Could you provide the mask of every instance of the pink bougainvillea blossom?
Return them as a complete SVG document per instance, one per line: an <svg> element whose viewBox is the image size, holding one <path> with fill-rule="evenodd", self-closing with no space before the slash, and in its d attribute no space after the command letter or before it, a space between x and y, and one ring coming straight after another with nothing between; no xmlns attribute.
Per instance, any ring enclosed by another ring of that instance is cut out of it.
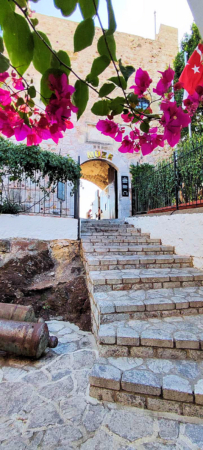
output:
<svg viewBox="0 0 203 450"><path fill-rule="evenodd" d="M163 115L160 122L164 129L164 134L163 139L167 141L171 147L174 147L179 141L181 137L181 132L182 128L187 127L191 121L190 115L183 111L181 107L177 107L177 102L170 102L165 100L161 104L161 110L163 111Z"/></svg>
<svg viewBox="0 0 203 450"><path fill-rule="evenodd" d="M200 95L196 92L194 92L194 94L188 96L183 102L185 108L190 115L192 117L196 111L199 106L200 100Z"/></svg>
<svg viewBox="0 0 203 450"><path fill-rule="evenodd" d="M7 72L3 72L5 73L0 73L0 83L2 82L6 82L4 81L9 77L9 73Z"/></svg>
<svg viewBox="0 0 203 450"><path fill-rule="evenodd" d="M121 114L121 117L125 123L129 123L133 121L132 120L134 119L134 116L132 114L128 113L126 114Z"/></svg>
<svg viewBox="0 0 203 450"><path fill-rule="evenodd" d="M148 88L150 85L152 81L147 71L145 71L140 68L136 71L135 80L135 85L131 86L130 89L134 89L134 94L139 95L137 96L142 97L144 93Z"/></svg>
<svg viewBox="0 0 203 450"><path fill-rule="evenodd" d="M99 120L99 121L96 126L97 130L98 130L104 135L112 137L112 138L118 142L121 142L122 140L122 135L124 131L120 126L113 121L106 119L104 120Z"/></svg>
<svg viewBox="0 0 203 450"><path fill-rule="evenodd" d="M11 98L10 91L9 91L5 89L1 89L0 87L0 104L2 104L4 106L11 104L12 99Z"/></svg>
<svg viewBox="0 0 203 450"><path fill-rule="evenodd" d="M175 72L169 67L168 69L163 72L160 71L158 72L162 74L162 77L157 84L156 88L152 90L154 91L153 92L160 96L164 96L164 93L165 95L170 87L171 87Z"/></svg>
<svg viewBox="0 0 203 450"><path fill-rule="evenodd" d="M130 137L126 135L122 141L122 145L118 148L119 152L124 153L133 153L134 151L134 141L129 138Z"/></svg>
<svg viewBox="0 0 203 450"><path fill-rule="evenodd" d="M159 146L163 147L164 145L163 135L157 134L158 129L156 128L158 127L153 127L155 128L151 128L148 133L144 133L140 138L141 151L142 151L143 156L145 156L151 153L152 153L153 150Z"/></svg>
<svg viewBox="0 0 203 450"><path fill-rule="evenodd" d="M12 84L15 89L19 91L24 90L25 88L24 84L22 80L22 78L16 79L17 78L12 78Z"/></svg>
<svg viewBox="0 0 203 450"><path fill-rule="evenodd" d="M51 138L56 144L63 135L64 132L73 128L73 124L70 120L71 114L77 112L78 108L72 104L71 97L75 90L74 87L69 85L67 75L64 74L55 79L54 75L50 75L50 86L53 91L51 98L43 113L36 107L30 109L29 102L29 96L25 94L24 104L18 106L17 102L19 98L18 93L12 93L8 90L0 88L0 132L7 137L15 136L17 141L22 141L27 138L27 145L37 145L43 141ZM22 78L17 78L16 73L12 70L11 77L13 87L17 90L26 90L23 83ZM1 75L1 81L6 80L9 75L6 71L5 73ZM22 111L26 116L26 124L22 117Z"/></svg>
<svg viewBox="0 0 203 450"><path fill-rule="evenodd" d="M184 88L184 84L181 82L177 82L175 83L173 89L174 87L174 91L177 91Z"/></svg>

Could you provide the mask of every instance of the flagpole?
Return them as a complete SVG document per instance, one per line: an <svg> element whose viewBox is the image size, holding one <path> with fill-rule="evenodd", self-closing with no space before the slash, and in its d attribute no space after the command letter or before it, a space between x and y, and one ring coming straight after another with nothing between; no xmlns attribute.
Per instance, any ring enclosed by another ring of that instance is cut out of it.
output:
<svg viewBox="0 0 203 450"><path fill-rule="evenodd" d="M188 54L185 50L184 55L184 61L186 67L188 59ZM190 137L191 139L192 135L191 122L188 126L189 139Z"/></svg>

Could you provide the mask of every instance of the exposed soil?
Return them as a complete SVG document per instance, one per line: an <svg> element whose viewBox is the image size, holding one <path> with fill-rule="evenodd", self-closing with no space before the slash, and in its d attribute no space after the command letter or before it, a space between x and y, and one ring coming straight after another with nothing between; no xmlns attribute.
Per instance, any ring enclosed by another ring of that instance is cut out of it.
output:
<svg viewBox="0 0 203 450"><path fill-rule="evenodd" d="M82 330L91 331L91 324L90 305L86 286L85 271L80 256L79 242L73 241L55 241L49 242L29 240L12 240L10 243L10 253L7 246L7 252L0 252L0 302L28 305L32 304L37 317L42 317L46 320L53 318L58 318L72 322L79 326Z"/></svg>

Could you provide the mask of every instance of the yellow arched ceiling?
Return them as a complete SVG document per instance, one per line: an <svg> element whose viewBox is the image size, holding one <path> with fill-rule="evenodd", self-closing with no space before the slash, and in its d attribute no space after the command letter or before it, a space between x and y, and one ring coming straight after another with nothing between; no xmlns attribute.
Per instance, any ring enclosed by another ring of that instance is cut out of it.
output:
<svg viewBox="0 0 203 450"><path fill-rule="evenodd" d="M97 185L100 189L104 189L108 186L109 182L109 170L110 166L106 161L100 160L90 160L81 165L82 173L82 178L91 182Z"/></svg>

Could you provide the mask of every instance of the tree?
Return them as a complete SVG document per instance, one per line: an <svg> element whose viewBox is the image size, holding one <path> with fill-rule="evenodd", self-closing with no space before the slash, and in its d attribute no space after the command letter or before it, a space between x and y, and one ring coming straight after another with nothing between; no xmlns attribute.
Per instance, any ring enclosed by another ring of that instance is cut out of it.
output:
<svg viewBox="0 0 203 450"><path fill-rule="evenodd" d="M194 22L191 27L191 34L185 34L181 42L181 48L180 52L178 52L174 61L174 67L175 71L174 82L178 82L179 78L185 67L184 52L186 52L189 59L192 54L199 43L201 39L201 36L197 27ZM191 122L192 134L202 135L203 131L203 108L201 105L195 113L192 118ZM182 105L183 97L184 90L182 89L175 93L175 97L178 105ZM188 137L188 131L185 127L182 131L182 137Z"/></svg>
<svg viewBox="0 0 203 450"><path fill-rule="evenodd" d="M190 124L191 110L182 111L182 107L171 101L173 96L171 89L174 73L170 67L161 73L161 77L157 85L153 90L153 97L149 90L152 80L147 72L139 68L136 73L134 86L127 87L129 77L136 71L133 66L124 66L116 53L116 45L114 34L116 27L116 21L112 4L112 0L53 0L55 5L65 17L70 17L78 4L82 14L82 20L78 25L74 34L74 52L80 52L91 46L95 35L95 27L94 18L98 19L101 29L101 35L97 43L98 56L93 60L90 73L83 80L76 72L72 66L69 54L62 50L56 52L48 38L39 27L38 20L32 16L28 0L0 0L0 24L4 36L0 40L0 83L4 86L0 90L0 132L7 137L15 136L17 141L23 141L26 137L28 146L39 144L43 140L52 139L57 143L62 138L65 131L72 128L71 115L77 114L78 121L86 108L89 98L89 89L95 90L99 98L92 107L92 113L105 119L100 119L96 127L102 134L110 136L121 144L118 150L122 153L142 151L143 156L149 154L158 146L163 147L166 140L173 147L180 141L182 129ZM37 92L32 80L25 78L25 74L31 62L41 75L40 97L44 104L44 110L38 109L35 104ZM99 15L98 8L100 2L106 3L108 16L108 30L104 29ZM114 67L115 76L108 79L101 87L99 77L111 63ZM146 94L151 95L151 103L156 100L160 102L160 113L154 115L149 103L146 108L146 102L142 101ZM117 116L121 116L123 122L128 123L129 131L125 136L125 127L121 126L119 121L112 120ZM74 87L70 85L68 76L71 71L76 79ZM116 87L120 87L120 95L115 98L111 96ZM198 101L202 101L203 96L199 94ZM5 46L8 57L3 55Z"/></svg>

